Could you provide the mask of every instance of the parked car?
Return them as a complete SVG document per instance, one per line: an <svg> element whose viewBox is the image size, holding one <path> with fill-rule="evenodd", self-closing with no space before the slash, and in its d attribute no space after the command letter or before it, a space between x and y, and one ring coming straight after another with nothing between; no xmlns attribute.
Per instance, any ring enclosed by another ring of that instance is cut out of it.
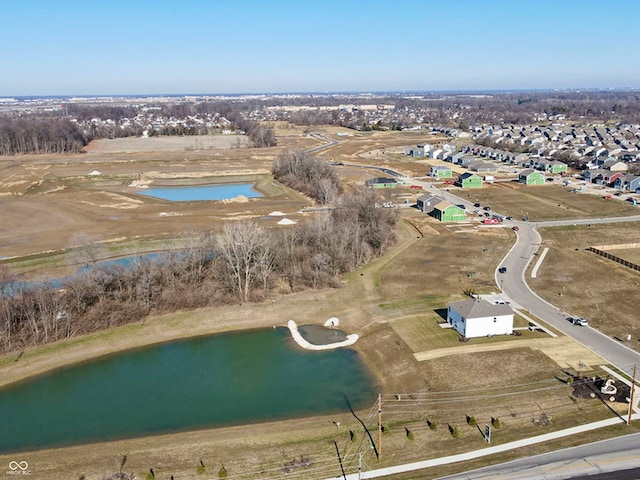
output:
<svg viewBox="0 0 640 480"><path fill-rule="evenodd" d="M474 207L478 208L479 207L481 206L480 203L474 203Z"/></svg>
<svg viewBox="0 0 640 480"><path fill-rule="evenodd" d="M588 321L585 319L581 317L569 317L569 320L572 324L580 326L588 326Z"/></svg>
<svg viewBox="0 0 640 480"><path fill-rule="evenodd" d="M507 272L507 267L500 267L498 272L503 274Z"/></svg>
<svg viewBox="0 0 640 480"><path fill-rule="evenodd" d="M486 206L482 208L486 211L490 211L491 209L491 207L490 206Z"/></svg>
<svg viewBox="0 0 640 480"><path fill-rule="evenodd" d="M505 219L506 220L511 221L509 220L513 220L513 217L511 216L506 216Z"/></svg>

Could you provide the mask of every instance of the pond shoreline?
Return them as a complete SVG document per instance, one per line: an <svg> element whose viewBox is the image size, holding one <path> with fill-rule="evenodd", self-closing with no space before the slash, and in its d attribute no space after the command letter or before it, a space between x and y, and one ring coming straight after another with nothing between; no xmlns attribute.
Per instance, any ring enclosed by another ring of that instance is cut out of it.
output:
<svg viewBox="0 0 640 480"><path fill-rule="evenodd" d="M350 346L356 343L359 337L357 334L347 335L345 340L338 342L332 342L320 345L311 343L306 340L299 331L297 324L292 320L288 320L287 326L295 342L303 349L317 351L328 350Z"/></svg>

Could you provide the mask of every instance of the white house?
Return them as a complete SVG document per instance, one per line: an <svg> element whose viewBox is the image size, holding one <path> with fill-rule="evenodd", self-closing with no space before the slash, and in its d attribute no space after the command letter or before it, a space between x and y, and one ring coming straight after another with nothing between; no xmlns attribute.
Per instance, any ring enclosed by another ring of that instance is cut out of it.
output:
<svg viewBox="0 0 640 480"><path fill-rule="evenodd" d="M513 325L514 313L509 304L493 304L481 299L470 299L451 303L447 307L447 320L458 333L466 338L470 338L483 337L497 335L510 335L513 331Z"/></svg>

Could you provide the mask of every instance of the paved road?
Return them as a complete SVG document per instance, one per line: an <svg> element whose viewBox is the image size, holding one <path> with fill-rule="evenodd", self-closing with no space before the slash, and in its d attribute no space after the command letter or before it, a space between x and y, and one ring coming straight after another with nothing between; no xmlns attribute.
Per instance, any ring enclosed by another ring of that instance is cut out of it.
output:
<svg viewBox="0 0 640 480"><path fill-rule="evenodd" d="M631 376L634 362L640 364L640 354L630 349L620 341L611 338L590 327L575 326L566 320L569 315L541 298L531 290L526 282L525 273L530 262L535 259L541 242L541 238L535 227L629 221L640 221L640 216L605 219L590 219L566 221L542 222L535 224L527 222L511 222L519 226L516 243L500 265L507 267L507 274L496 273L496 282L507 296L511 298L515 303L563 333L575 339L603 358L609 363L623 370ZM576 359L577 364L581 359Z"/></svg>
<svg viewBox="0 0 640 480"><path fill-rule="evenodd" d="M556 480L588 477L595 478L589 475L604 474L603 479L617 478L622 479L635 479L640 478L637 471L640 466L640 434L636 433L603 441L556 451L545 454L509 462L442 478L441 480L483 480L490 479L495 480L535 479Z"/></svg>
<svg viewBox="0 0 640 480"><path fill-rule="evenodd" d="M609 363L626 372L631 376L634 364L640 364L640 354L629 348L621 341L613 339L590 327L575 326L566 320L569 315L543 299L530 289L525 278L525 273L530 262L535 259L542 239L535 228L543 227L606 223L635 222L640 221L640 215L635 216L606 218L592 218L572 220L563 220L544 222L504 221L503 226L518 226L517 241L499 266L507 266L507 273L501 274L496 271L495 277L496 283L511 300L514 305L526 310L568 336L573 338L603 358ZM452 203L465 206L467 210L477 209L469 200L457 196L448 191L439 189L429 183L403 177L399 172L392 172L397 176L408 181L412 184L421 185L426 192L437 194ZM576 359L577 365L581 359Z"/></svg>
<svg viewBox="0 0 640 480"><path fill-rule="evenodd" d="M574 326L566 320L567 314L539 297L530 289L525 280L525 273L530 262L535 258L541 242L541 238L535 227L598 223L640 221L640 215L635 217L600 218L533 223L520 221L505 221L506 226L518 226L517 241L500 264L508 268L506 274L500 274L496 270L496 284L518 305L589 348L613 365L631 374L634 363L640 363L640 355L622 344L589 327ZM520 460L483 470L477 477L471 472L448 478L451 480L476 479L565 479L605 472L614 472L609 477L620 479L633 479L640 464L640 433L589 445L554 452L541 456ZM528 438L511 444L487 448L482 451L473 452L366 472L348 475L348 479L372 478L460 461L539 442L547 439ZM408 178L393 170L377 168L383 172L415 185L421 185L426 192L437 194L454 204L462 204L469 210L476 208L471 202L446 191L440 190L429 183ZM562 431L549 433L551 439L592 428L601 428L594 423L575 427ZM620 419L611 418L604 422L616 422ZM634 420L639 417L635 413Z"/></svg>

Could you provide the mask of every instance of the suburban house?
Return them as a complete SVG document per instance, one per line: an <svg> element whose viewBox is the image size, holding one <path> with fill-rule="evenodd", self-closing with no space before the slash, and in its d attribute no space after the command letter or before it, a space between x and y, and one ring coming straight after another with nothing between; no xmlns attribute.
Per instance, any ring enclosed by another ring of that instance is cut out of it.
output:
<svg viewBox="0 0 640 480"><path fill-rule="evenodd" d="M430 214L435 206L443 201L443 199L435 195L429 194L425 194L418 197L417 202L417 208L423 212L423 213Z"/></svg>
<svg viewBox="0 0 640 480"><path fill-rule="evenodd" d="M466 212L461 208L446 201L441 201L435 205L431 213L432 216L442 222L449 222L466 221Z"/></svg>
<svg viewBox="0 0 640 480"><path fill-rule="evenodd" d="M614 182L614 187L620 190L634 192L638 192L640 189L640 176L628 174L617 178Z"/></svg>
<svg viewBox="0 0 640 480"><path fill-rule="evenodd" d="M439 166L431 166L430 172L430 176L436 179L447 178L452 178L452 170L445 166L441 165Z"/></svg>
<svg viewBox="0 0 640 480"><path fill-rule="evenodd" d="M422 144L414 146L404 147L404 154L409 156L416 157L424 157L431 149L431 144Z"/></svg>
<svg viewBox="0 0 640 480"><path fill-rule="evenodd" d="M602 163L601 168L606 169L610 171L617 172L624 172L628 171L628 166L625 162L619 161L614 158L609 158Z"/></svg>
<svg viewBox="0 0 640 480"><path fill-rule="evenodd" d="M472 171L485 173L488 172L497 172L498 168L495 164L487 162L480 160L469 163L467 166L468 169Z"/></svg>
<svg viewBox="0 0 640 480"><path fill-rule="evenodd" d="M365 186L373 188L394 188L398 186L398 183L396 179L390 178L380 177L375 178L371 179L365 181Z"/></svg>
<svg viewBox="0 0 640 480"><path fill-rule="evenodd" d="M431 158L438 159L442 159L443 154L444 150L439 148L440 149L435 149L430 151L428 155Z"/></svg>
<svg viewBox="0 0 640 480"><path fill-rule="evenodd" d="M545 179L543 175L537 171L530 169L526 169L519 173L518 181L526 185L537 185L544 184Z"/></svg>
<svg viewBox="0 0 640 480"><path fill-rule="evenodd" d="M608 185L613 185L616 179L623 176L623 172L616 172L600 170L600 173L594 178L594 182L599 185L610 186Z"/></svg>
<svg viewBox="0 0 640 480"><path fill-rule="evenodd" d="M496 335L509 335L513 333L513 329L514 313L509 304L492 304L484 300L477 298L450 303L447 308L447 321L459 334L465 338L471 338L484 337Z"/></svg>
<svg viewBox="0 0 640 480"><path fill-rule="evenodd" d="M467 172L465 172L459 176L456 182L456 185L462 188L481 188L483 180L480 176Z"/></svg>
<svg viewBox="0 0 640 480"><path fill-rule="evenodd" d="M461 164L461 159L466 156L465 155L463 152L459 152L454 154L446 161L450 161L450 163L457 164Z"/></svg>
<svg viewBox="0 0 640 480"><path fill-rule="evenodd" d="M543 169L547 172L555 174L556 173L566 173L568 168L567 164L563 162L555 160L546 163Z"/></svg>
<svg viewBox="0 0 640 480"><path fill-rule="evenodd" d="M594 183L597 177L600 176L610 173L609 171L601 169L602 168L593 168L595 169L590 169L582 171L582 176L585 181L590 183Z"/></svg>

